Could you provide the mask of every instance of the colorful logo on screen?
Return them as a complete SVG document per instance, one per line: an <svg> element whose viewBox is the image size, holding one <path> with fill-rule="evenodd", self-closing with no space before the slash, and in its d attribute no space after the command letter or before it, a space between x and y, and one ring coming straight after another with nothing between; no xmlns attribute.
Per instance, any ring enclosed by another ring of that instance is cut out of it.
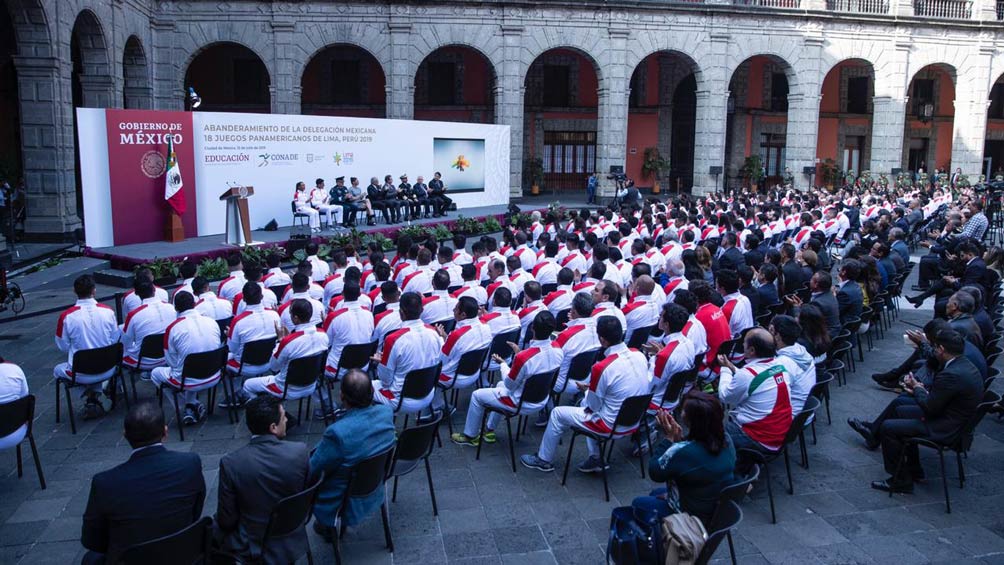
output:
<svg viewBox="0 0 1004 565"><path fill-rule="evenodd" d="M470 161L462 154L458 155L456 159L451 166L461 172L462 172L467 168L471 167Z"/></svg>
<svg viewBox="0 0 1004 565"><path fill-rule="evenodd" d="M339 166L343 164L348 165L353 164L354 160L354 154L350 152L342 153L336 152L333 157L334 163Z"/></svg>
<svg viewBox="0 0 1004 565"><path fill-rule="evenodd" d="M286 166L291 165L298 161L299 161L299 154L260 154L259 157L258 167L265 167L270 165L278 166L282 165Z"/></svg>

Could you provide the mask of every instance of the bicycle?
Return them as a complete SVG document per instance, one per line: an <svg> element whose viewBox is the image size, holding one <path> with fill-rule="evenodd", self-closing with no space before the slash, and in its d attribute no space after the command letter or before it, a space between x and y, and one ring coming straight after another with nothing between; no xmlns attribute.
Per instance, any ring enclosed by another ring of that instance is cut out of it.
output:
<svg viewBox="0 0 1004 565"><path fill-rule="evenodd" d="M10 309L15 316L24 310L26 303L24 295L20 288L16 283L8 282L6 269L0 268L0 312Z"/></svg>

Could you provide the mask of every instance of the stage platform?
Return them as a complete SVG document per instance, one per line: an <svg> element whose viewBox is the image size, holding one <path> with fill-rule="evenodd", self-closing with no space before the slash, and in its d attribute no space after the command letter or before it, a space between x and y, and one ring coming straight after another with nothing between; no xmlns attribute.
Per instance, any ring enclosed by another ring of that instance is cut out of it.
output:
<svg viewBox="0 0 1004 565"><path fill-rule="evenodd" d="M193 238L174 243L163 241L96 248L85 248L84 254L90 257L110 261L113 269L130 271L138 265L157 259L181 260L187 257L196 261L209 257L223 256L238 248L223 243L223 234ZM481 221L490 216L494 216L500 221L509 206L491 206L467 208L451 212L444 218L433 218L416 220L411 224L433 226L438 224L455 222L461 215L467 218L475 218ZM557 199L552 195L522 198L512 200L524 213L535 210L546 210L551 203L556 202L567 208L579 208L585 205L585 195L565 200ZM283 226L275 231L252 230L252 240L268 246L286 246L290 240L291 226ZM358 225L356 229L361 233L381 233L390 238L407 223L389 224L379 223L375 226ZM331 230L312 235L315 241L323 241L340 233Z"/></svg>

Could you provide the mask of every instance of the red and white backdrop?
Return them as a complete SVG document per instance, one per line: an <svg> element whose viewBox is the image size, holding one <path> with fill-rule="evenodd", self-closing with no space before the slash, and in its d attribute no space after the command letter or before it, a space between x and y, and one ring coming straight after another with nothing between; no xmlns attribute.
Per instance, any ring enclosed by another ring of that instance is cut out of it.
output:
<svg viewBox="0 0 1004 565"><path fill-rule="evenodd" d="M254 185L255 193L248 202L252 228L258 228L275 218L282 227L291 223L290 201L297 181L304 181L310 189L315 178L323 178L330 188L337 176L357 176L364 188L372 177L408 175L412 184L420 174L427 181L439 170L458 208L507 204L509 200L509 127L483 124L288 115L185 112L77 108L86 244L95 247L163 241L165 224L170 208L164 197L169 139L172 143L181 171L186 208L182 216L186 237L215 235L225 232L225 204L217 199L230 185Z"/></svg>

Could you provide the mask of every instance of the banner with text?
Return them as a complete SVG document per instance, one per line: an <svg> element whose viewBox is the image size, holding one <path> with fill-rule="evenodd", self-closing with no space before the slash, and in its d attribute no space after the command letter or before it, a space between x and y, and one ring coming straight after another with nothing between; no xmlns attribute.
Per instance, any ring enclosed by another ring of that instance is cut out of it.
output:
<svg viewBox="0 0 1004 565"><path fill-rule="evenodd" d="M338 176L357 178L364 189L373 177L393 176L395 185L405 173L414 184L421 175L427 183L438 170L458 208L507 204L509 200L509 127L485 124L288 115L79 109L78 116L87 245L97 247L161 240L169 207L164 198L165 182L162 165L167 163L167 134L173 135L188 207L183 217L186 237L213 235L225 232L225 204L217 198L231 185L253 186L255 193L248 201L252 229L258 229L273 218L282 226L291 224L291 202L297 181L305 182L309 190L320 177L330 189Z"/></svg>

